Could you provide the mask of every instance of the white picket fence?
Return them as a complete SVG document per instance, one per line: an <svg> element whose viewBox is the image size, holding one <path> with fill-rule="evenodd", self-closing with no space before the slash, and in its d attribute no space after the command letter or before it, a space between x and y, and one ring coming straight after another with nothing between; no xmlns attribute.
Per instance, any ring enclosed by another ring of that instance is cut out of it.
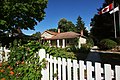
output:
<svg viewBox="0 0 120 80"><path fill-rule="evenodd" d="M97 62L93 65L92 62L88 61L84 62L86 61L78 60L80 61L68 59L62 58L59 57L59 58L54 57L48 54L47 55L44 49L40 49L39 54L39 55L41 58L41 59L45 58L48 62L46 69L43 69L42 72L43 75L42 80L120 80L120 66L116 65L113 70L110 64L104 64L102 68L102 64Z"/></svg>
<svg viewBox="0 0 120 80"><path fill-rule="evenodd" d="M120 66L116 65L113 69L110 64L106 64L102 65L102 64L97 62L93 64L92 62L88 61L84 62L86 61L78 60L80 61L68 59L58 57L58 58L52 56L46 53L44 49L40 49L38 53L39 57L40 55L40 59L41 61L44 57L48 62L46 67L47 68L42 70L42 74L43 76L41 80L120 80ZM7 61L9 56L8 53L11 51L6 49L1 48L0 51L0 62L4 60ZM2 54L3 50L6 54L3 57Z"/></svg>

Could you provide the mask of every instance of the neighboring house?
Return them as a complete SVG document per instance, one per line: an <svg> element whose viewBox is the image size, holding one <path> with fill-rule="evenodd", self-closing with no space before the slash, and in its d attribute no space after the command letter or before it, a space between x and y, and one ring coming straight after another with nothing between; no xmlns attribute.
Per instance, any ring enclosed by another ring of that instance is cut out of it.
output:
<svg viewBox="0 0 120 80"><path fill-rule="evenodd" d="M58 33L50 31L44 31L41 35L42 40L46 42L46 41L49 42L49 45L55 47L59 47L64 48L69 46L76 45L80 48L81 46L81 44L85 44L86 43L86 39L83 35L73 32L64 32L60 33L60 29L58 29Z"/></svg>

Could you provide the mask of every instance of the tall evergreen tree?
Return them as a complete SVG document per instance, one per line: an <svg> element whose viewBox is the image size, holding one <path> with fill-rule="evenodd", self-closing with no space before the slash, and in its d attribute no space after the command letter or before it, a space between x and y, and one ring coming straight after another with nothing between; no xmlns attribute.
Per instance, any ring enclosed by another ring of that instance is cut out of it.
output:
<svg viewBox="0 0 120 80"><path fill-rule="evenodd" d="M77 19L76 30L77 28L76 32L80 32L80 31L85 29L85 23L83 22L81 17L79 15Z"/></svg>
<svg viewBox="0 0 120 80"><path fill-rule="evenodd" d="M78 15L76 27L76 32L79 33L82 31L83 31L83 35L86 36L88 36L88 31L86 29L85 24L81 17L79 16Z"/></svg>

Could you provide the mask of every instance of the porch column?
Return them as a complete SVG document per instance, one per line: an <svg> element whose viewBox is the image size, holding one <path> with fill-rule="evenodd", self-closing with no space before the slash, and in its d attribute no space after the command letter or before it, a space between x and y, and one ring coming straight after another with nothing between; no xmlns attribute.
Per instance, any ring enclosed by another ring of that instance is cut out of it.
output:
<svg viewBox="0 0 120 80"><path fill-rule="evenodd" d="M51 40L49 40L49 45L51 48Z"/></svg>
<svg viewBox="0 0 120 80"><path fill-rule="evenodd" d="M57 40L57 47L60 47L59 42L59 40Z"/></svg>
<svg viewBox="0 0 120 80"><path fill-rule="evenodd" d="M62 48L65 48L65 39L62 39Z"/></svg>

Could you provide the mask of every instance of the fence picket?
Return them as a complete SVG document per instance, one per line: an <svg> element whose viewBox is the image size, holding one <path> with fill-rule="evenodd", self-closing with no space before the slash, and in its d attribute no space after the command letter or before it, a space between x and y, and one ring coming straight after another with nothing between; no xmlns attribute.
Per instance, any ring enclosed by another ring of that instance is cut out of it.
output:
<svg viewBox="0 0 120 80"><path fill-rule="evenodd" d="M62 80L66 80L66 59L64 58L62 58Z"/></svg>
<svg viewBox="0 0 120 80"><path fill-rule="evenodd" d="M116 80L120 80L120 66L117 66L116 64L115 69L115 75L116 73L115 78Z"/></svg>
<svg viewBox="0 0 120 80"><path fill-rule="evenodd" d="M87 61L87 80L93 80L92 75L93 67L92 66L92 62Z"/></svg>
<svg viewBox="0 0 120 80"><path fill-rule="evenodd" d="M53 68L52 64L53 62L52 57L51 55L49 60L50 64L50 80L53 80Z"/></svg>
<svg viewBox="0 0 120 80"><path fill-rule="evenodd" d="M54 59L54 80L57 80L57 77L55 77L55 74L59 73L57 71L57 66L56 68L57 61L55 56Z"/></svg>
<svg viewBox="0 0 120 80"><path fill-rule="evenodd" d="M77 60L73 60L73 80L78 80L78 75L77 77L78 73L77 71L78 65L77 64Z"/></svg>
<svg viewBox="0 0 120 80"><path fill-rule="evenodd" d="M61 58L58 58L58 80L61 80Z"/></svg>
<svg viewBox="0 0 120 80"><path fill-rule="evenodd" d="M71 59L67 59L67 72L68 78L67 76L68 80L72 80L71 73L71 68L72 66Z"/></svg>
<svg viewBox="0 0 120 80"><path fill-rule="evenodd" d="M95 63L95 80L101 80L102 79L101 74L102 73L101 68L101 64L99 63Z"/></svg>
<svg viewBox="0 0 120 80"><path fill-rule="evenodd" d="M85 68L84 61L80 60L79 63L79 71L80 75L79 76L80 80L84 80L85 76L84 74Z"/></svg>
<svg viewBox="0 0 120 80"><path fill-rule="evenodd" d="M50 67L49 62L49 55L48 53L46 58L47 62L48 62L46 68L47 66L46 70L47 74L44 75L47 75L47 79L45 80L50 80L49 75L50 77L49 70L49 65Z"/></svg>
<svg viewBox="0 0 120 80"><path fill-rule="evenodd" d="M104 64L105 74L105 80L112 80L112 76L111 65L109 64Z"/></svg>

